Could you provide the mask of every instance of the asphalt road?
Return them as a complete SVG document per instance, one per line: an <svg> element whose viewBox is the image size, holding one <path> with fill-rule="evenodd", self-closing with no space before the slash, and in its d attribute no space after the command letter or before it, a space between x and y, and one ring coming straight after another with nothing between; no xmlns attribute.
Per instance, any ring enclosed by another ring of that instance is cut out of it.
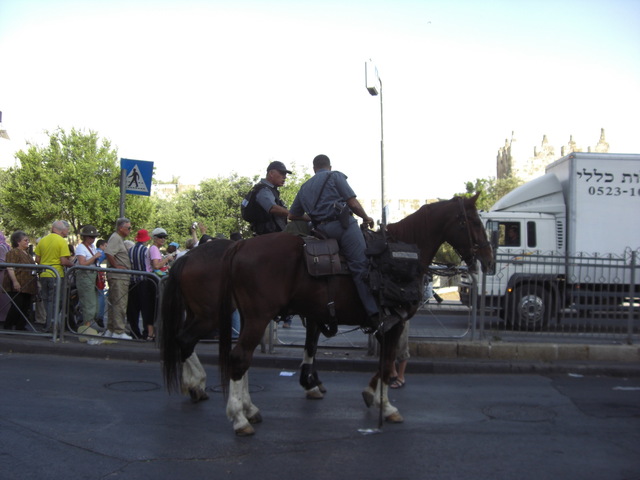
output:
<svg viewBox="0 0 640 480"><path fill-rule="evenodd" d="M237 438L225 416L223 396L216 391L217 373L214 366L207 365L211 400L195 405L186 398L164 392L159 363L48 355L0 353L0 479L223 479L398 479L589 479L626 480L640 478L640 379L599 376L563 375L411 374L405 388L391 392L391 400L406 418L402 425L384 425L378 434L378 411L365 408L360 393L370 374L355 371L323 372L322 377L329 391L324 401L306 400L294 374L273 368L252 368L250 379L253 400L261 409L264 420L253 437Z"/></svg>

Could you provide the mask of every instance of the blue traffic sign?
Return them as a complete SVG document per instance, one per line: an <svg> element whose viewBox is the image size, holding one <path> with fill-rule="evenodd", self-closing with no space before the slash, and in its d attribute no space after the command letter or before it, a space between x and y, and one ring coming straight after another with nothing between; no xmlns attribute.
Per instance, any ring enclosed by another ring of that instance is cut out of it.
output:
<svg viewBox="0 0 640 480"><path fill-rule="evenodd" d="M121 169L126 171L125 187L126 193L130 194L150 196L153 171L153 162L121 158Z"/></svg>

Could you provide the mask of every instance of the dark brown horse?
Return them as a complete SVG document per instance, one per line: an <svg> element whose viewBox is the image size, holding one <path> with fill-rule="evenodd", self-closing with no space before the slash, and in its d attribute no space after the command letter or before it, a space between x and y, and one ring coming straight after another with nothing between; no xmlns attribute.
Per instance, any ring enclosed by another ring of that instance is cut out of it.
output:
<svg viewBox="0 0 640 480"><path fill-rule="evenodd" d="M207 399L206 388L206 374L194 350L197 343L202 339L210 335L219 325L219 302L216 294L219 290L221 259L226 249L234 243L230 240L216 239L192 249L174 263L169 274L162 282L160 344L165 382L169 391L181 390L185 394L189 394L194 402Z"/></svg>
<svg viewBox="0 0 640 480"><path fill-rule="evenodd" d="M222 260L219 280L220 320L220 370L224 387L229 382L227 413L238 435L249 435L255 433L251 424L261 421L260 411L250 400L247 374L255 350L269 322L280 313L296 313L305 318L309 332L306 343L314 340L313 351L307 350L305 356L308 362L315 355L319 326L333 322L344 325L368 326L368 319L350 276L337 276L335 285L329 290L326 278L311 277L307 272L303 257L303 239L286 233L265 235L237 243L226 251ZM458 198L424 206L399 222L388 226L387 231L395 240L417 245L420 250L423 267L428 267L440 245L446 241L453 246L467 264L474 265L477 258L485 269L493 260L492 252L475 206L476 196L469 199ZM387 394L391 366L396 356L396 345L403 326L399 323L386 332L376 335L382 346L382 382L378 382L380 373L375 374L364 393L366 399L382 407L384 418L390 422L402 422L402 417L396 408L390 404ZM231 350L231 327L230 316L236 305L244 323L236 346ZM331 315L328 304L332 299L336 316ZM417 311L417 306L408 314L409 318Z"/></svg>

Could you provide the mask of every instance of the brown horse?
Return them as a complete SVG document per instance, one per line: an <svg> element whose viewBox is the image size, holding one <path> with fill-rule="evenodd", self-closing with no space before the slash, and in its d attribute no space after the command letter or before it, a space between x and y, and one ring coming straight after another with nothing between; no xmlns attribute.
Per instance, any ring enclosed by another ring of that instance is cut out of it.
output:
<svg viewBox="0 0 640 480"><path fill-rule="evenodd" d="M192 249L174 263L169 274L162 282L160 344L165 383L169 391L181 390L185 394L189 394L194 402L207 399L206 386L206 374L194 350L197 343L212 333L219 325L218 317L219 309L218 297L214 294L219 290L221 261L223 254L234 242L222 239L215 239Z"/></svg>
<svg viewBox="0 0 640 480"><path fill-rule="evenodd" d="M269 322L278 315L296 313L305 318L309 332L306 343L315 340L315 345L305 352L305 361L311 363L318 337L319 326L334 322L343 325L368 326L368 317L360 301L350 276L338 276L331 290L325 278L312 277L307 272L303 256L303 238L284 233L260 236L235 244L226 251L222 260L219 280L220 320L220 345L219 364L223 387L229 386L227 412L237 435L250 435L255 432L251 424L261 421L259 409L252 403L249 395L247 373L255 350ZM420 248L422 267L428 267L439 247L445 241L452 245L468 265L474 265L477 258L485 269L493 260L491 248L475 207L476 196L472 198L455 197L451 200L423 206L417 211L399 222L388 226L387 231L394 240L415 244ZM384 418L391 423L404 421L397 408L390 404L387 394L391 366L396 356L396 345L403 326L400 322L386 332L375 334L382 346L382 382L378 382L381 373L376 373L363 394L368 404L373 403L382 407ZM231 350L231 324L228 320L235 305L239 309L243 322L242 330L236 346ZM407 313L409 318L414 315L418 305ZM333 310L330 314L328 303L333 300Z"/></svg>

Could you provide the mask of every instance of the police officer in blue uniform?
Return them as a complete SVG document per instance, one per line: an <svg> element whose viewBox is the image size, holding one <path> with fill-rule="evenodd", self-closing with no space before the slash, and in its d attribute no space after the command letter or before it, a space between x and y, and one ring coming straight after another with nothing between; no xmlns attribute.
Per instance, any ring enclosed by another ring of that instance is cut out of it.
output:
<svg viewBox="0 0 640 480"><path fill-rule="evenodd" d="M390 315L381 319L376 301L366 282L366 276L368 269L368 261L364 252L366 247L363 235L355 218L342 210L347 208L364 220L369 227L374 227L374 221L367 214L357 199L355 193L347 182L347 176L339 171L332 171L330 160L327 156L322 154L315 157L313 161L314 176L302 185L290 209L290 219L294 220L303 219L306 211L316 230L328 237L336 239L351 271L357 291L371 322L372 329L377 330L382 320L387 328L397 321L397 317Z"/></svg>

